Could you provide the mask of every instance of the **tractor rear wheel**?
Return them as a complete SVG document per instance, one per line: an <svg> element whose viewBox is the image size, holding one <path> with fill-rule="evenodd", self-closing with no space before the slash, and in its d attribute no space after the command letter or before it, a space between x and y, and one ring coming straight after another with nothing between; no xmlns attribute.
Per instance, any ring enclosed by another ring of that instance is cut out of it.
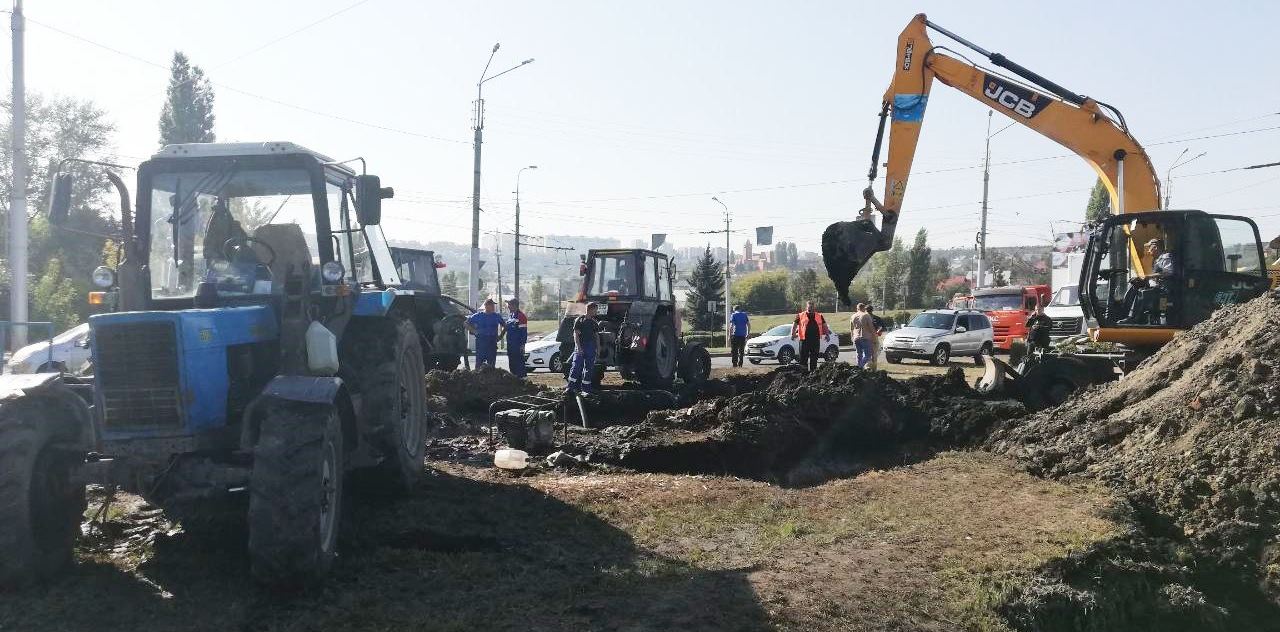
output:
<svg viewBox="0 0 1280 632"><path fill-rule="evenodd" d="M325 575L335 560L343 497L343 436L337 412L333 407L281 402L271 402L263 419L251 474L248 517L251 570L255 579L264 584L280 587L296 587L314 583Z"/></svg>
<svg viewBox="0 0 1280 632"><path fill-rule="evenodd" d="M7 405L0 417L0 551L0 586L22 586L47 578L71 562L74 542L86 507L85 488L72 482L75 470L84 458L83 454L57 445L66 438L59 434L64 428L35 402L15 402Z"/></svg>
<svg viewBox="0 0 1280 632"><path fill-rule="evenodd" d="M665 318L654 324L648 344L637 371L640 382L647 388L664 389L671 388L677 371L678 349L673 327Z"/></svg>
<svg viewBox="0 0 1280 632"><path fill-rule="evenodd" d="M371 433L370 440L386 457L373 474L380 484L398 493L409 493L423 476L427 429L425 369L417 332L412 322L401 319L371 319L354 325L348 349L354 361L354 371L348 372L362 396L360 414Z"/></svg>

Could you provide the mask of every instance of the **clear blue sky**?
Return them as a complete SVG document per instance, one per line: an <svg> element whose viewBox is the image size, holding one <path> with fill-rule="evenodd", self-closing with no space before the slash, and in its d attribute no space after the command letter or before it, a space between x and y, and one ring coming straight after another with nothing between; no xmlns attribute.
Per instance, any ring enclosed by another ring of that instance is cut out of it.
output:
<svg viewBox="0 0 1280 632"><path fill-rule="evenodd" d="M476 82L493 42L502 42L493 67L499 71L532 56L537 62L487 84L483 230L511 229L516 171L525 164L540 165L521 180L525 232L647 238L650 232L667 232L682 246L703 243L696 231L723 227L715 193L731 207L738 226L776 225L776 237L815 250L826 223L850 217L859 209L880 100L892 68L896 36L916 12L1075 90L1118 106L1162 173L1185 147L1208 155L1174 172L1174 206L1243 213L1257 219L1267 240L1280 232L1280 169L1203 175L1216 170L1280 160L1280 129L1173 143L1189 138L1280 127L1280 98L1271 45L1280 4L1238 2L1015 3L695 2L433 2L358 0L129 0L28 0L28 89L92 99L108 111L120 130L115 143L123 160L135 163L156 149L156 125L173 50L182 49L216 82L217 135L225 141L291 140L336 157L364 156L399 195L386 209L388 234L408 239L469 241L471 176L470 115ZM924 225L936 246L971 245L977 228L986 109L969 98L936 83L899 231L907 238ZM1055 227L1079 218L1094 174L1075 157L1006 164L1064 154L1058 145L1018 126L992 140L992 245L1043 243ZM120 51L110 51L47 28L53 27ZM734 235L736 249L749 235Z"/></svg>

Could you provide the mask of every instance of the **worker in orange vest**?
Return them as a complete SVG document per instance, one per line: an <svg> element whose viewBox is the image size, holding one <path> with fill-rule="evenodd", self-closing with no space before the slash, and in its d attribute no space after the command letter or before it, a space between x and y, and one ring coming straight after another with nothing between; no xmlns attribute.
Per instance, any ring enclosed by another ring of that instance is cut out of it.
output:
<svg viewBox="0 0 1280 632"><path fill-rule="evenodd" d="M831 333L822 314L816 311L812 300L806 301L805 310L800 312L795 319L791 334L793 340L799 339L800 355L801 366L805 366L808 371L816 370L820 352L822 339Z"/></svg>

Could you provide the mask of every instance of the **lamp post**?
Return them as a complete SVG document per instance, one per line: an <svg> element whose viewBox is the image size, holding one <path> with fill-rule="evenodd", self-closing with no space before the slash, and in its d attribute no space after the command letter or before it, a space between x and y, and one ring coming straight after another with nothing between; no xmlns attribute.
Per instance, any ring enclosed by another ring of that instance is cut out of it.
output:
<svg viewBox="0 0 1280 632"><path fill-rule="evenodd" d="M1186 165L1201 157L1205 156L1207 152L1202 152L1191 158L1186 160L1180 160L1189 152L1189 148L1185 148L1178 156L1166 172L1164 209L1169 210L1171 203L1172 179L1171 175L1173 170Z"/></svg>
<svg viewBox="0 0 1280 632"><path fill-rule="evenodd" d="M514 250L513 287L513 297L518 301L520 297L520 250L521 242L520 205L520 178L524 170L531 169L538 169L537 165L529 165L520 169L517 174L517 183L515 192L515 233L513 246Z"/></svg>
<svg viewBox="0 0 1280 632"><path fill-rule="evenodd" d="M523 61L519 64L492 76L486 76L493 58L501 44L495 44L477 85L477 97L473 115L474 147L473 191L472 209L473 213L472 238L469 269L469 278L468 299L470 307L476 308L479 298L479 270L480 228L479 224L481 171L481 153L484 119L484 103L482 95L483 84L533 62L532 58Z"/></svg>
<svg viewBox="0 0 1280 632"><path fill-rule="evenodd" d="M726 205L720 200L714 196L711 199L721 205L724 210L726 247L724 303L726 343L728 343L731 310L731 292L730 285L732 252L730 244L730 214Z"/></svg>

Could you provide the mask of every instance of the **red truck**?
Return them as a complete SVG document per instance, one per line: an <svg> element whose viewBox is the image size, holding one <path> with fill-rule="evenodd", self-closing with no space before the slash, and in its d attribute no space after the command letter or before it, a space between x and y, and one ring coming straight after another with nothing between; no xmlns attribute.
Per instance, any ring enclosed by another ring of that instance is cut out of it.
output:
<svg viewBox="0 0 1280 632"><path fill-rule="evenodd" d="M1026 321L1036 308L1037 303L1048 304L1050 297L1050 287L1046 285L1032 285L983 288L974 291L969 300L970 307L986 312L992 322L994 345L997 350L1009 351L1011 342L1016 339L1025 339L1027 335Z"/></svg>

